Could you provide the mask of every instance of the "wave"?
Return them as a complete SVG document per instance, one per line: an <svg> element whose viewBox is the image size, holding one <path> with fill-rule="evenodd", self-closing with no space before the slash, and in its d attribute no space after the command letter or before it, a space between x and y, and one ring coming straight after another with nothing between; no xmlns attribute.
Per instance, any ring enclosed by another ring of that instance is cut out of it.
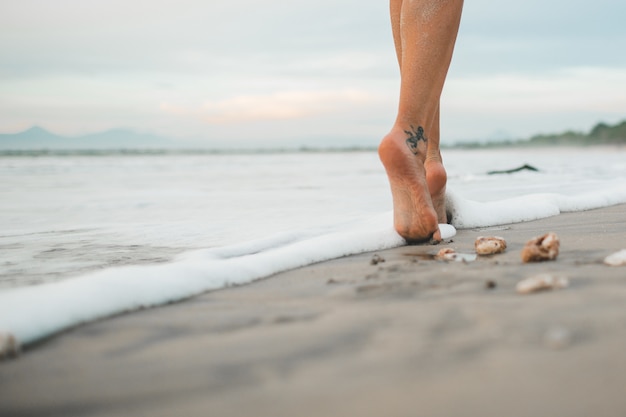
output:
<svg viewBox="0 0 626 417"><path fill-rule="evenodd" d="M284 271L344 256L402 246L406 242L392 229L392 213L385 213L368 220L333 230L286 233L237 245L188 252L169 264L113 268L54 283L13 289L0 292L0 334L10 334L23 345L27 345L79 324L122 313L182 300L207 291L248 283ZM452 225L440 225L442 236L447 239L455 235L457 229L492 226L533 220L557 215L562 212L579 211L626 203L626 190L623 185L576 196L568 196L557 194L536 194L490 202L479 202L465 199L450 191L446 197Z"/></svg>
<svg viewBox="0 0 626 417"><path fill-rule="evenodd" d="M584 211L619 204L626 202L626 188L623 182L616 181L614 185L592 192L569 196L555 193L541 193L515 197L497 201L483 202L474 201L460 197L454 193L449 192L446 196L446 205L451 222L457 228L464 229L516 223L530 221L553 216L566 212Z"/></svg>

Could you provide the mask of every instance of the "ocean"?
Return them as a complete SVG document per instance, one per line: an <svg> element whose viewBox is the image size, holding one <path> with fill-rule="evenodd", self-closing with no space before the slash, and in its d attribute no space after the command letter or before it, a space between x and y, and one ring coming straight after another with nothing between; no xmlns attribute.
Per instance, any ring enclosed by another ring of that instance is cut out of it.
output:
<svg viewBox="0 0 626 417"><path fill-rule="evenodd" d="M280 271L350 254L398 246L404 243L392 229L391 198L384 170L374 151L341 152L215 153L188 154L174 153L131 153L0 156L0 333L11 333L25 345L81 322L129 310L166 303L230 285L247 283ZM443 155L448 175L448 199L454 228L476 228L529 220L626 202L626 148L550 148L520 149L510 148L481 150L444 149ZM514 169L526 163L538 169L490 176L487 172Z"/></svg>

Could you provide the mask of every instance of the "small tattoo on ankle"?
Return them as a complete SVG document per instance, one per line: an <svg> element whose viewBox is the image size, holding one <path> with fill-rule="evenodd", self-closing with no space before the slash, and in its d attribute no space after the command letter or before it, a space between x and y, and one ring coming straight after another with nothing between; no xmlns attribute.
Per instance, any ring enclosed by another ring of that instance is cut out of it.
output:
<svg viewBox="0 0 626 417"><path fill-rule="evenodd" d="M423 127L419 126L416 128L412 125L410 125L411 130L405 130L405 132L408 136L408 139L406 141L407 145L413 154L417 155L419 152L418 145L420 141L427 142L428 140L424 135L424 131Z"/></svg>

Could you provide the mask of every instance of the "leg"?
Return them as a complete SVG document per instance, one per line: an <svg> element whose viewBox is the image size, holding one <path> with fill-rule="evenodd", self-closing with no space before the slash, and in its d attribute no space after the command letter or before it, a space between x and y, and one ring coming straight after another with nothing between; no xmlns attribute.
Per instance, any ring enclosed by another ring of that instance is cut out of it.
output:
<svg viewBox="0 0 626 417"><path fill-rule="evenodd" d="M439 99L437 105L437 112L430 127L427 130L430 136L427 145L427 153L424 165L426 173L426 180L432 202L438 218L438 223L447 223L447 217L445 203L445 192L447 179L447 175L442 160L439 147L440 133L440 120ZM394 43L397 57L400 68L402 71L402 42L401 27L400 23L401 19L403 0L390 0L390 11Z"/></svg>
<svg viewBox="0 0 626 417"><path fill-rule="evenodd" d="M394 204L394 227L408 241L423 241L431 238L440 239L437 223L445 220L444 200L446 177L439 150L439 99L452 55L461 15L463 0L391 0L390 7L395 44L401 71L400 101L396 120L390 133L383 139L379 148L379 154L389 178Z"/></svg>
<svg viewBox="0 0 626 417"><path fill-rule="evenodd" d="M447 218L445 202L445 195L447 179L447 175L443 163L439 146L440 132L439 113L439 102L437 111L430 129L430 136L427 145L427 151L424 165L426 173L426 180L433 205L437 215L439 223L447 224Z"/></svg>

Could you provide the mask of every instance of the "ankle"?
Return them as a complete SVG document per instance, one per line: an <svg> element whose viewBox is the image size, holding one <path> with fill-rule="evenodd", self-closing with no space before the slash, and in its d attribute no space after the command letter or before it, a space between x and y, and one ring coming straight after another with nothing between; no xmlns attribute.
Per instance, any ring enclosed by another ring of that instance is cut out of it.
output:
<svg viewBox="0 0 626 417"><path fill-rule="evenodd" d="M418 126L410 126L405 129L396 124L382 140L379 146L379 155L387 150L393 150L393 152L399 152L404 155L412 155L423 164L428 153L428 143L422 128Z"/></svg>
<svg viewBox="0 0 626 417"><path fill-rule="evenodd" d="M440 157L438 158L427 158L424 164L424 167L426 171L426 175L427 181L431 194L436 194L445 190L447 182L447 173Z"/></svg>

